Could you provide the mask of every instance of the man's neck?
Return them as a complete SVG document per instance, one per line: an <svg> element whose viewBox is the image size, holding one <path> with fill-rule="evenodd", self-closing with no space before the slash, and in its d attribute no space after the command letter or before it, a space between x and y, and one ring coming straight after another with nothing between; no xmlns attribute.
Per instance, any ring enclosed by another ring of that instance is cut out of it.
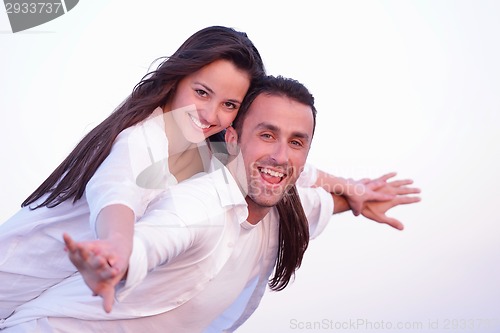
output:
<svg viewBox="0 0 500 333"><path fill-rule="evenodd" d="M247 196L245 199L247 203L248 209L248 215L247 220L249 223L254 225L258 223L268 214L271 209L271 207L266 207L258 205L250 198Z"/></svg>
<svg viewBox="0 0 500 333"><path fill-rule="evenodd" d="M247 203L248 209L248 216L247 221L252 224L256 224L260 222L270 211L271 207L267 207L258 205L250 198L246 195L248 192L248 186L244 162L240 153L237 157L233 156L230 156L226 165L226 166L235 180L244 196Z"/></svg>

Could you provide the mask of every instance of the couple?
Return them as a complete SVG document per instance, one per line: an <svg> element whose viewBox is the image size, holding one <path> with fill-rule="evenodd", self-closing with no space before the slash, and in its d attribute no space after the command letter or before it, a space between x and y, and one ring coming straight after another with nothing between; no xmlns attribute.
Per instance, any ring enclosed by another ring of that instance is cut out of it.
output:
<svg viewBox="0 0 500 333"><path fill-rule="evenodd" d="M326 188L331 178L314 169L299 181L312 187L294 187L304 165L314 132L315 120L314 100L305 87L293 80L269 77L255 81L243 103L233 124L225 133L229 158L225 166L213 159L209 173L192 178L158 194L149 204L134 230L132 251L124 269L117 269L113 252L105 247L98 248L100 242L74 243L70 237L66 237L71 259L83 274L71 274L21 306L3 322L6 332L31 331L126 331L134 332L138 330L182 332L234 330L251 314L258 304L273 271L269 284L274 291L284 289L300 264L309 239L321 232L333 213L350 209L345 197L311 185L319 182ZM400 223L386 217L385 212L394 205L414 202L419 199L405 196L418 190L406 187L409 181L386 183L389 175L365 185L367 189L388 193L386 201L366 202L356 209L367 217L401 228ZM85 281L96 294L103 296L107 313L101 309L101 299L90 296ZM75 237L79 227L68 232ZM112 305L115 289L118 302ZM54 234L63 232L54 225ZM296 189L302 194L298 200Z"/></svg>

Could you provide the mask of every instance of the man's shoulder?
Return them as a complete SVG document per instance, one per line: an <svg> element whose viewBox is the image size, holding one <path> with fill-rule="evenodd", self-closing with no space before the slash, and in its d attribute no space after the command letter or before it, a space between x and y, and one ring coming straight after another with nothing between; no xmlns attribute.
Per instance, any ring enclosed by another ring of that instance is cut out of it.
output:
<svg viewBox="0 0 500 333"><path fill-rule="evenodd" d="M160 198L177 197L177 198L184 197L188 197L193 199L208 200L214 200L218 198L217 189L214 182L213 177L210 173L201 172L183 181L182 181L175 185L171 186L166 190L159 196Z"/></svg>
<svg viewBox="0 0 500 333"><path fill-rule="evenodd" d="M210 173L202 172L197 174L177 184L170 187L158 196L157 200L167 201L174 199L176 202L182 200L186 202L201 202L205 205L212 205L216 203L220 203L221 199L227 197L228 193L239 191L234 182L231 178L226 178L220 173L222 172L218 170ZM242 198L237 198L232 204L239 204Z"/></svg>

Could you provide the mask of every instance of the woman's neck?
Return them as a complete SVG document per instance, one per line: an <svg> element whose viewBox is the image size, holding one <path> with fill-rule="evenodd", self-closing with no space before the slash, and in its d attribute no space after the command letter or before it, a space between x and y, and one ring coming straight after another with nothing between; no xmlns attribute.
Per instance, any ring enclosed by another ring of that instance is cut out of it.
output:
<svg viewBox="0 0 500 333"><path fill-rule="evenodd" d="M164 116L165 131L169 144L169 156L172 155L181 154L185 151L191 149L196 148L197 145L187 140L183 134L182 131L177 124L170 111L165 112L164 108L163 118Z"/></svg>
<svg viewBox="0 0 500 333"><path fill-rule="evenodd" d="M164 108L164 115L165 131L168 141L168 151L169 155L168 160L169 170L179 182L189 178L198 173L206 170L205 165L207 165L211 156L207 145L192 143L185 138L181 130L172 116L171 112L165 112L166 108Z"/></svg>

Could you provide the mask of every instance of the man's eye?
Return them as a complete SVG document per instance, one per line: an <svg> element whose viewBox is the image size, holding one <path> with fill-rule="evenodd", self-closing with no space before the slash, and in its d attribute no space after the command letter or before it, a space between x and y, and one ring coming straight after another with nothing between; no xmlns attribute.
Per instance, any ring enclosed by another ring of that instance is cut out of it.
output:
<svg viewBox="0 0 500 333"><path fill-rule="evenodd" d="M291 144L298 147L302 147L303 146L302 142L301 142L297 140L293 140L292 139Z"/></svg>

